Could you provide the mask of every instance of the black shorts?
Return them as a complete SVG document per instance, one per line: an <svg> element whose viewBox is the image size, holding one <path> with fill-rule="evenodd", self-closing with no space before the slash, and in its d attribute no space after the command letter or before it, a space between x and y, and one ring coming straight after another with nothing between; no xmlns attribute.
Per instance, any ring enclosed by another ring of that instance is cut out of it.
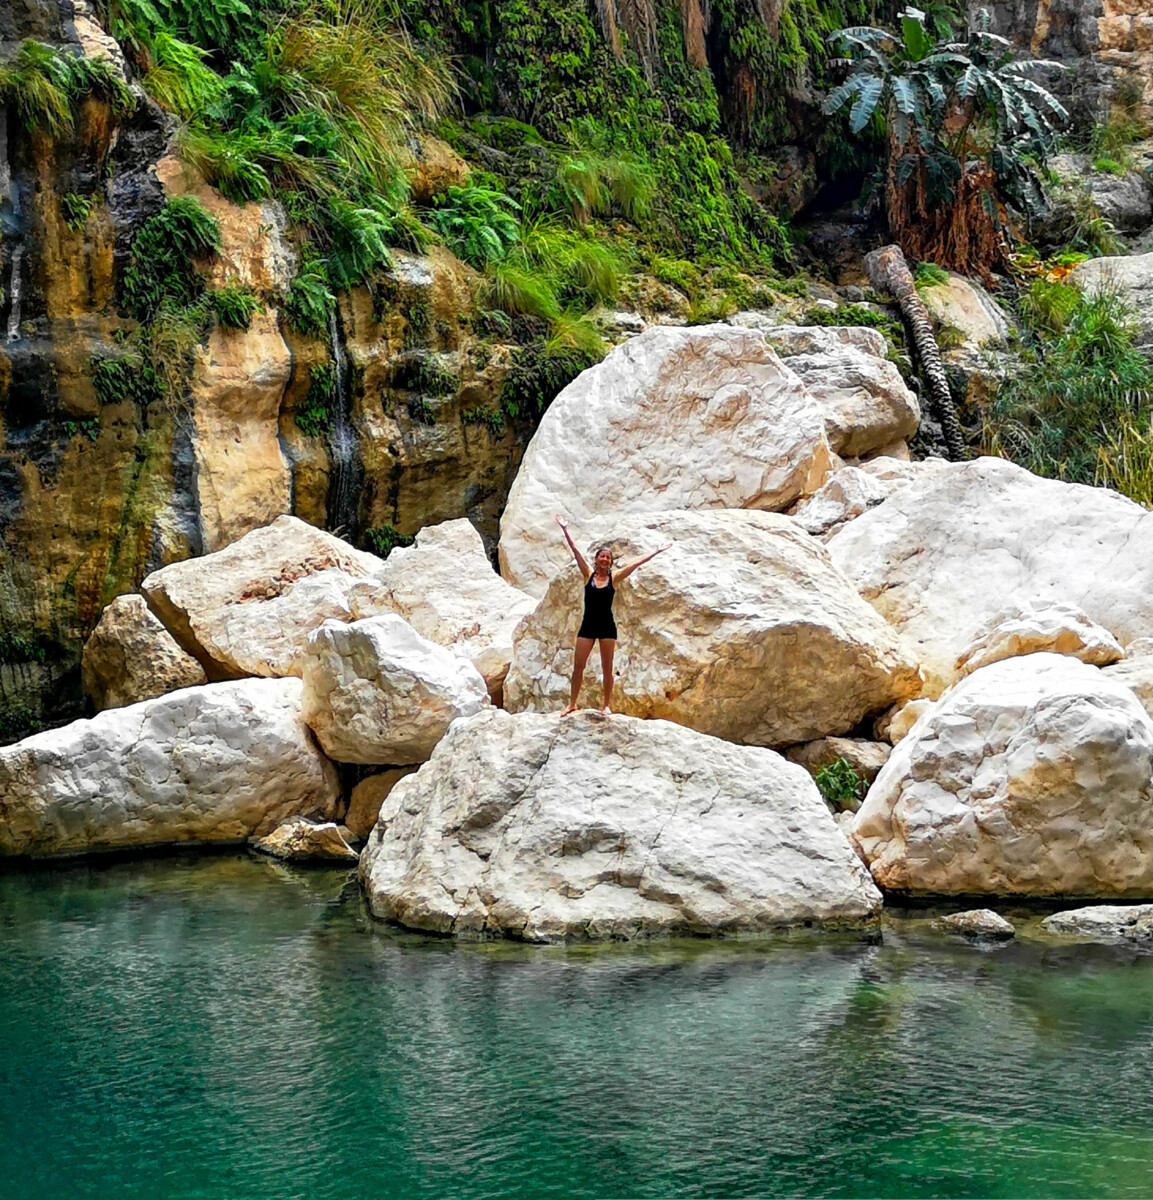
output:
<svg viewBox="0 0 1153 1200"><path fill-rule="evenodd" d="M618 636L615 621L601 622L585 619L582 623L577 635L578 638L587 638L595 640L608 639L616 640Z"/></svg>

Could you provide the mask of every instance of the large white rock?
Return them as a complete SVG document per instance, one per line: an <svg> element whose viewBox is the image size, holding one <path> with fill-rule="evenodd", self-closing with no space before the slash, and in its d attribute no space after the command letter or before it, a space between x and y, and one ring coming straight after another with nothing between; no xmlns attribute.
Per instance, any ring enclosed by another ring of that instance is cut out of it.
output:
<svg viewBox="0 0 1153 1200"><path fill-rule="evenodd" d="M807 773L769 750L737 747L665 722L582 714L567 717L511 714L495 709L455 723L426 765L392 789L361 860L361 877L374 915L416 928L464 935L499 934L534 941L686 934L759 933L796 924L854 925L876 917L881 898L848 846Z"/></svg>
<svg viewBox="0 0 1153 1200"><path fill-rule="evenodd" d="M213 554L168 565L146 577L141 586L152 607L176 638L203 662L211 662L213 677L300 675L297 658L310 632L328 618L351 619L349 596L355 585L374 576L384 564L378 557L356 550L341 539L285 514Z"/></svg>
<svg viewBox="0 0 1153 1200"><path fill-rule="evenodd" d="M1092 665L1103 666L1117 662L1122 656L1122 647L1109 632L1088 619L1076 605L1060 602L1022 604L995 616L958 658L955 667L959 678L985 665L1010 657L1039 652L1050 652L1070 655Z"/></svg>
<svg viewBox="0 0 1153 1200"><path fill-rule="evenodd" d="M982 668L958 683L897 745L850 826L850 836L881 886L926 894L1118 896L1153 892L1153 722L1129 690L1073 657L1043 653L1007 659Z"/></svg>
<svg viewBox="0 0 1153 1200"><path fill-rule="evenodd" d="M1103 669L1103 674L1115 681L1131 689L1141 704L1153 717L1153 644L1149 644L1148 639L1140 639L1137 643L1126 646L1125 657L1120 661Z"/></svg>
<svg viewBox="0 0 1153 1200"><path fill-rule="evenodd" d="M330 818L340 792L335 770L320 753L300 714L300 680L249 680L192 687L54 729L0 749L0 854L44 857L167 844L231 843L267 833L294 815Z"/></svg>
<svg viewBox="0 0 1153 1200"><path fill-rule="evenodd" d="M1153 514L1113 491L1043 479L1009 462L991 457L934 470L848 523L826 543L833 560L882 615L901 631L918 657L926 677L926 692L934 697L957 678L955 662L995 615L1009 607L1045 601L1074 604L1123 644L1153 632Z"/></svg>
<svg viewBox="0 0 1153 1200"><path fill-rule="evenodd" d="M673 547L638 569L618 590L614 608L619 634L613 709L633 716L662 717L735 742L781 746L848 731L865 716L921 691L919 672L894 632L860 597L832 565L824 548L785 516L746 510L719 510L623 517L602 528L622 561L672 542ZM534 613L518 626L504 702L511 711L560 709L567 701L583 596L580 575L573 563L555 577ZM582 704L600 706L600 657L594 652L589 661Z"/></svg>
<svg viewBox="0 0 1153 1200"><path fill-rule="evenodd" d="M467 659L422 637L399 615L389 614L353 622L327 621L310 636L302 663L304 686L303 715L327 754L337 761L364 764L404 764L425 762L454 719L473 714L490 704L486 681Z"/></svg>
<svg viewBox="0 0 1153 1200"><path fill-rule="evenodd" d="M206 675L201 665L181 648L149 609L141 595L130 594L115 597L104 610L98 623L85 644L82 656L82 679L85 692L91 697L97 710L128 705L186 687L206 683Z"/></svg>
<svg viewBox="0 0 1153 1200"><path fill-rule="evenodd" d="M480 671L493 695L499 695L512 655L513 632L519 620L535 608L536 599L510 585L493 570L479 533L466 518L421 529L412 547L393 549L373 581L354 588L350 601L353 616L357 619L394 611L403 617L419 634L433 642L458 649Z"/></svg>
<svg viewBox="0 0 1153 1200"><path fill-rule="evenodd" d="M572 519L574 536L582 536L595 518L607 513L630 514L701 508L781 509L820 486L831 461L822 408L755 329L710 325L687 328L654 326L612 350L602 362L579 375L551 404L527 449L501 521L500 556L502 574L515 585L539 598L570 554L553 520L558 512Z"/></svg>
<svg viewBox="0 0 1153 1200"><path fill-rule="evenodd" d="M863 327L807 327L786 325L766 330L766 340L798 376L821 407L825 417L826 432L832 449L843 457L860 457L912 436L918 428L921 414L916 396L908 389L896 365L887 359L888 349L884 336L876 330Z"/></svg>

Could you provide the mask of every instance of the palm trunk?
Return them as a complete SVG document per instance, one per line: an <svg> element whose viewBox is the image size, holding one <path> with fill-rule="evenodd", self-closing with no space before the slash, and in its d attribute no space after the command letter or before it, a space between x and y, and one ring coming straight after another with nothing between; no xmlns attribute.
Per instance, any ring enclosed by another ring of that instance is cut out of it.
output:
<svg viewBox="0 0 1153 1200"><path fill-rule="evenodd" d="M901 249L894 244L869 253L865 258L865 270L871 285L879 291L891 295L897 303L914 344L923 375L928 384L933 408L940 421L949 455L954 462L966 458L966 448L942 361L927 310L916 292L914 281Z"/></svg>

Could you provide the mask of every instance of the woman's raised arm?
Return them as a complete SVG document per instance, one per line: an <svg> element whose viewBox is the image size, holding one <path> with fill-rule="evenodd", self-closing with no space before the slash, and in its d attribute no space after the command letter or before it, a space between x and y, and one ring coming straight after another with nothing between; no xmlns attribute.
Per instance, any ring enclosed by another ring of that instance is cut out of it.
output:
<svg viewBox="0 0 1153 1200"><path fill-rule="evenodd" d="M592 573L587 562L573 541L568 531L568 522L558 513L556 520L574 556L586 584Z"/></svg>
<svg viewBox="0 0 1153 1200"><path fill-rule="evenodd" d="M626 578L640 566L671 547L673 543L668 543L654 551L628 564L619 570L613 573L613 586Z"/></svg>

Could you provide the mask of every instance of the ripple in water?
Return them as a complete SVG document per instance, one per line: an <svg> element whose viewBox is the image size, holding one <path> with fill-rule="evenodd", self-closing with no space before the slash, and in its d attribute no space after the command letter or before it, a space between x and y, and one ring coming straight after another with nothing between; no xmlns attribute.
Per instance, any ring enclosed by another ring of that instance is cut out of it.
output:
<svg viewBox="0 0 1153 1200"><path fill-rule="evenodd" d="M835 939L588 949L452 946L371 926L343 872L295 870L229 855L0 874L0 1152L7 1195L14 1197L323 1198L717 1196L1141 1196L1153 1193L1153 960L1128 953L1019 944L988 952L900 934L877 946Z"/></svg>

